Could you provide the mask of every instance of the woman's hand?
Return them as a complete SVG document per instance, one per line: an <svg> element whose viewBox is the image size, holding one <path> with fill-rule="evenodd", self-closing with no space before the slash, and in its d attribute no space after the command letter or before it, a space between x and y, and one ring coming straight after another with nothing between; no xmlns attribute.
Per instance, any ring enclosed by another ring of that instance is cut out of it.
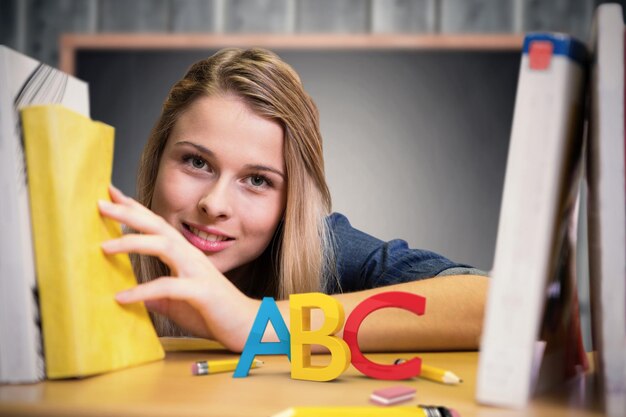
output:
<svg viewBox="0 0 626 417"><path fill-rule="evenodd" d="M141 233L126 235L120 238L103 242L102 247L106 254L133 253L155 256L169 266L172 276L158 278L117 294L115 299L123 304L145 301L148 309L156 313L166 315L183 328L200 337L215 338L232 351L242 351L260 302L244 295L222 274L217 270L204 253L192 245L173 227L162 218L111 185L109 190L112 202L102 201L97 202L102 215L124 224Z"/></svg>

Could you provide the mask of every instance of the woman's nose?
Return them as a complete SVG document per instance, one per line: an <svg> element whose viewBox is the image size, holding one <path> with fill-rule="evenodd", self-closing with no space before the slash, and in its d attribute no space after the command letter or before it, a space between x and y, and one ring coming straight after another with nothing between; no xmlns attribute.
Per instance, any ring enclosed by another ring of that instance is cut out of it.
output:
<svg viewBox="0 0 626 417"><path fill-rule="evenodd" d="M198 208L211 218L227 218L231 216L231 208L229 184L224 180L215 181L200 198L198 202Z"/></svg>

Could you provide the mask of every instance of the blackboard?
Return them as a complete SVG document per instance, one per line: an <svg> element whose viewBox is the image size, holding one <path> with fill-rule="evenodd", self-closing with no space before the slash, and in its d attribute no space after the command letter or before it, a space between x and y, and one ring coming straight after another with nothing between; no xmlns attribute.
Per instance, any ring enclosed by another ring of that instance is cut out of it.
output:
<svg viewBox="0 0 626 417"><path fill-rule="evenodd" d="M271 48L295 68L320 110L327 175L333 197L334 209L347 215L356 227L383 239L404 238L411 246L435 250L455 260L488 270L492 262L521 52L515 48L491 50L396 48ZM89 83L92 117L117 127L113 182L127 193L134 194L137 164L142 148L170 87L192 63L214 53L218 48L194 49L84 48L75 51L75 75Z"/></svg>

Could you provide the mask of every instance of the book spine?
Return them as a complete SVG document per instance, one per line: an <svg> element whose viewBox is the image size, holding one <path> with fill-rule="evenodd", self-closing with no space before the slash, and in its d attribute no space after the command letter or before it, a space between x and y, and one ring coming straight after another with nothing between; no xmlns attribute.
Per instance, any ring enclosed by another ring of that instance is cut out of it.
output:
<svg viewBox="0 0 626 417"><path fill-rule="evenodd" d="M603 389L606 415L610 417L626 416L626 229L625 129L624 124L625 46L622 8L617 4L606 4L598 7L595 26L596 60L593 68L591 133L589 145L589 249L590 281L593 327L593 342Z"/></svg>
<svg viewBox="0 0 626 417"><path fill-rule="evenodd" d="M548 279L553 272L559 212L569 185L563 183L572 176L568 171L573 165L571 159L575 154L577 127L581 116L584 48L569 37L537 34L527 36L521 63L498 230L492 278L486 308L477 383L477 398L479 402L500 406L523 407L529 399L535 347L538 336Z"/></svg>

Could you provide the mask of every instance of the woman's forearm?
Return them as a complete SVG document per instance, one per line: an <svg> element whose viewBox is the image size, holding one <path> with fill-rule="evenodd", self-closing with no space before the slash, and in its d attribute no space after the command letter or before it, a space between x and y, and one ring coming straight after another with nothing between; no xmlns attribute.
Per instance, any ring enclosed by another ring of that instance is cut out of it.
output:
<svg viewBox="0 0 626 417"><path fill-rule="evenodd" d="M480 339L489 278L475 275L460 275L435 278L344 294L332 295L343 305L346 319L358 304L374 294L391 291L403 291L426 297L425 315L418 316L411 312L396 308L385 308L371 313L362 323L359 330L358 339L360 348L363 352L384 351L462 350L470 350L477 349ZM322 311L314 308L311 313L311 329L319 328L324 319ZM278 301L278 306L288 327L289 325L289 300ZM312 351L325 351L318 346L314 346ZM268 335L268 340L275 340L275 335ZM337 334L342 337L343 330Z"/></svg>

